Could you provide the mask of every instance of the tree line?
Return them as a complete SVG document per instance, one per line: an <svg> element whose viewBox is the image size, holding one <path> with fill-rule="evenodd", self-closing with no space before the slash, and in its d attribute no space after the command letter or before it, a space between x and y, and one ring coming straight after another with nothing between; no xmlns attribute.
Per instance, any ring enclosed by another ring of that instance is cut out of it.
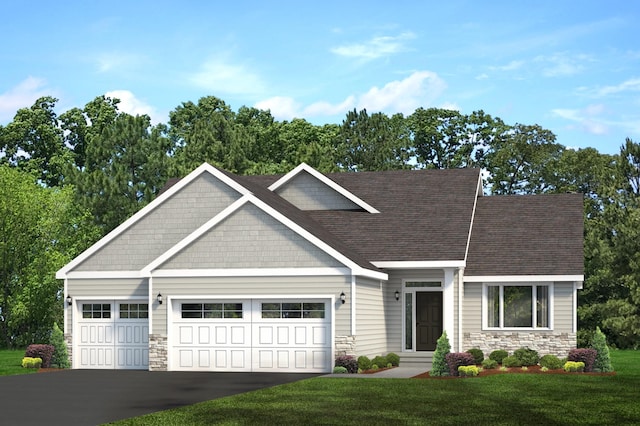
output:
<svg viewBox="0 0 640 426"><path fill-rule="evenodd" d="M54 279L55 271L155 198L168 179L185 175L205 161L238 174L264 174L285 173L303 161L322 172L471 167L484 169L484 192L492 195L579 192L585 195L585 288L579 292L579 340L584 344L597 325L608 335L611 344L623 348L640 346L640 144L628 139L621 144L619 155L603 154L592 148L570 149L557 142L554 133L536 124L509 124L480 110L467 114L439 108L419 108L409 115L351 110L340 124L315 125L303 119L277 121L269 111L243 106L236 111L214 95L201 98L197 103L184 102L169 113L168 123L153 124L147 115L132 116L118 109L119 100L100 95L81 108L73 108L59 115L55 111L57 98L41 97L31 107L18 110L13 120L0 130L0 346L15 347L39 341L62 316L62 284Z"/></svg>

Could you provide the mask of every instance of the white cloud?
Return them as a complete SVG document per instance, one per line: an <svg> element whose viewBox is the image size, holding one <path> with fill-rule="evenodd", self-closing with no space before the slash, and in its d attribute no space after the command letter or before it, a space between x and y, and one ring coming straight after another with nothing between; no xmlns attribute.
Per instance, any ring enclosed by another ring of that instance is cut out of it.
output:
<svg viewBox="0 0 640 426"><path fill-rule="evenodd" d="M303 117L300 113L300 106L293 98L289 97L276 96L256 103L253 107L263 110L270 110L270 111L274 118L281 120L290 120L297 117Z"/></svg>
<svg viewBox="0 0 640 426"><path fill-rule="evenodd" d="M143 56L136 54L117 52L106 52L97 55L94 59L97 69L100 73L104 73L114 71L120 71L129 70L137 67L142 64L145 60Z"/></svg>
<svg viewBox="0 0 640 426"><path fill-rule="evenodd" d="M640 78L632 78L614 86L605 86L596 90L595 92L596 96L606 96L623 92L636 91L640 91Z"/></svg>
<svg viewBox="0 0 640 426"><path fill-rule="evenodd" d="M603 135L609 133L609 123L600 117L605 111L604 105L600 104L593 104L581 109L556 109L552 110L552 113L557 116L575 123L577 124L568 126L568 127L574 129L576 128L590 134L597 135Z"/></svg>
<svg viewBox="0 0 640 426"><path fill-rule="evenodd" d="M304 116L328 116L340 114L344 113L348 110L355 108L355 96L351 95L346 98L345 100L338 104L333 104L324 101L316 102L304 108Z"/></svg>
<svg viewBox="0 0 640 426"><path fill-rule="evenodd" d="M46 80L30 76L11 89L4 93L0 94L0 123L11 121L18 109L29 107L39 98L43 96L52 95L51 90L46 88Z"/></svg>
<svg viewBox="0 0 640 426"><path fill-rule="evenodd" d="M375 37L368 41L363 43L350 44L336 47L329 50L333 53L341 56L359 58L367 60L375 59L386 56L406 50L405 41L416 38L414 34L410 32L404 32L397 36L387 36Z"/></svg>
<svg viewBox="0 0 640 426"><path fill-rule="evenodd" d="M153 124L161 123L162 119L155 108L135 97L133 93L127 90L115 90L105 93L105 97L115 98L119 99L118 109L121 111L134 116L139 115L148 115L151 119Z"/></svg>
<svg viewBox="0 0 640 426"><path fill-rule="evenodd" d="M489 76L485 73L483 73L475 77L476 80L485 80L489 78Z"/></svg>
<svg viewBox="0 0 640 426"><path fill-rule="evenodd" d="M524 65L524 61L520 60L514 60L505 65L488 67L492 70L503 71L514 71L519 69Z"/></svg>
<svg viewBox="0 0 640 426"><path fill-rule="evenodd" d="M547 77L554 77L569 76L577 74L581 72L585 69L584 62L589 62L593 59L586 55L570 55L562 53L558 53L548 56L540 55L535 58L534 62L543 64L542 74Z"/></svg>
<svg viewBox="0 0 640 426"><path fill-rule="evenodd" d="M252 72L242 65L227 63L217 59L213 59L203 64L200 70L189 77L191 83L201 88L212 91L232 94L257 95L264 93L265 89L265 85L260 76Z"/></svg>

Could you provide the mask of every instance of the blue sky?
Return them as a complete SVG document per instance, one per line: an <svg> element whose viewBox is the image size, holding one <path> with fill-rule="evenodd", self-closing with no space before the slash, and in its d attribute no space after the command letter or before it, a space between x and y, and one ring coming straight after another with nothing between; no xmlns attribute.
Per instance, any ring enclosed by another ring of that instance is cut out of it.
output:
<svg viewBox="0 0 640 426"><path fill-rule="evenodd" d="M396 1L340 2L264 1L116 1L6 2L0 8L4 19L0 31L0 125L10 122L18 108L30 106L40 95L59 97L57 112L85 104L102 93L122 99L121 109L130 113L148 113L155 122L168 122L168 113L184 102L214 94L236 110L243 105L269 109L278 120L302 117L315 124L341 123L347 111L354 108L377 112L410 114L418 107L446 107L469 113L480 109L509 123L538 124L556 133L559 143L569 147L594 147L604 153L617 153L627 136L640 142L640 2L630 0L588 1Z"/></svg>

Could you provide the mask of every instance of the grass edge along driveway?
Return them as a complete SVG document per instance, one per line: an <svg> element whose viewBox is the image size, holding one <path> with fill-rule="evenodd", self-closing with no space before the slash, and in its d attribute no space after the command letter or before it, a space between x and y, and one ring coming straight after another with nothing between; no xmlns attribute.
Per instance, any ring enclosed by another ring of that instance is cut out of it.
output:
<svg viewBox="0 0 640 426"><path fill-rule="evenodd" d="M531 424L562 425L570 424L617 425L640 424L640 405L638 401L640 385L640 351L612 351L612 361L617 374L613 376L507 374L476 378L439 380L429 379L361 379L315 378L130 419L114 423L118 425L292 424L382 424L493 425Z"/></svg>

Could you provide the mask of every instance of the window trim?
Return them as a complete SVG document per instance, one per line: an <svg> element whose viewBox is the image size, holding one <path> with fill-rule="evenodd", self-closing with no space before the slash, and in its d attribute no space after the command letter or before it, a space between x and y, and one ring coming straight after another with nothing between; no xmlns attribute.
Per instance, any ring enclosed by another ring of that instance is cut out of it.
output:
<svg viewBox="0 0 640 426"><path fill-rule="evenodd" d="M482 290L482 301L481 305L482 317L482 329L489 331L553 331L554 327L554 282L484 282ZM532 287L532 327L504 327L504 287ZM548 286L548 327L536 327L537 317L537 310L534 308L537 301L537 287ZM499 307L499 319L500 327L493 327L489 326L488 310L489 304L489 287L499 287L500 306Z"/></svg>

